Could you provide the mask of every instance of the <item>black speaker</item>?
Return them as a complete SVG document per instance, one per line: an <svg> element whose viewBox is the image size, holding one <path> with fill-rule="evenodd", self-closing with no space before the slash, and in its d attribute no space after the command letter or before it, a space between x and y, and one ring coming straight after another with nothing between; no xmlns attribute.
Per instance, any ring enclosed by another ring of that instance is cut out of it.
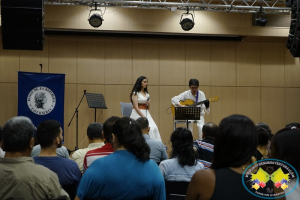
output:
<svg viewBox="0 0 300 200"><path fill-rule="evenodd" d="M2 39L3 49L33 50L43 50L44 38L44 5L43 0L1 0L1 11L2 33Z"/></svg>
<svg viewBox="0 0 300 200"><path fill-rule="evenodd" d="M292 0L293 4L291 7L291 21L288 39L286 43L286 48L288 48L293 57L300 57L300 0Z"/></svg>

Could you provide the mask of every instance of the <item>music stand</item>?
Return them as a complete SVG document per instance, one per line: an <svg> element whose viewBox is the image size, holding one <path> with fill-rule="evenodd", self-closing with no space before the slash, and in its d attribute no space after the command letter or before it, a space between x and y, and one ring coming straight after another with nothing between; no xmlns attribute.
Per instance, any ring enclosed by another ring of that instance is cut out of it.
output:
<svg viewBox="0 0 300 200"><path fill-rule="evenodd" d="M175 107L175 120L186 120L186 126L188 130L188 120L199 120L200 118L201 108L199 107Z"/></svg>
<svg viewBox="0 0 300 200"><path fill-rule="evenodd" d="M95 108L95 123L96 121L96 109L99 108L103 109L107 109L104 98L103 94L90 93L86 93L86 97L89 108Z"/></svg>

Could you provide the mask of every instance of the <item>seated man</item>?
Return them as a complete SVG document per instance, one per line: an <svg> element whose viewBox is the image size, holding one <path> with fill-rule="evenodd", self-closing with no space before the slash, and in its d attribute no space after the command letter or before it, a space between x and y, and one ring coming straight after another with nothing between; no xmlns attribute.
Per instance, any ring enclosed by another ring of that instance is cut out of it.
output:
<svg viewBox="0 0 300 200"><path fill-rule="evenodd" d="M102 133L103 128L102 124L98 123L99 122L94 122L89 125L87 129L87 135L89 142L89 146L86 148L77 150L71 155L71 159L75 161L77 164L81 172L83 172L83 164L84 158L86 154L89 150L91 150L102 147L104 144L104 139Z"/></svg>
<svg viewBox="0 0 300 200"><path fill-rule="evenodd" d="M202 163L206 168L209 168L211 165L213 157L214 147L214 139L216 135L218 128L219 127L215 124L211 122L208 123L204 125L202 130L203 132L203 140L195 140L194 143L194 149L197 153L198 161Z"/></svg>
<svg viewBox="0 0 300 200"><path fill-rule="evenodd" d="M48 169L40 165L35 164L30 156L30 153L33 147L34 143L33 135L35 131L35 128L30 119L26 117L14 117L5 124L3 128L3 142L6 151L5 158L0 158L0 195L0 199L69 199L68 194L63 190L55 173Z"/></svg>
<svg viewBox="0 0 300 200"><path fill-rule="evenodd" d="M149 134L148 134L150 129L148 120L144 117L141 117L136 120L140 126L144 137L146 142L150 148L150 159L154 161L158 164L162 161L168 159L167 153L166 152L165 147L161 140L150 138Z"/></svg>
<svg viewBox="0 0 300 200"><path fill-rule="evenodd" d="M59 156L57 156L56 152L57 148L61 147L63 138L62 135L62 131L61 126L59 122L55 120L47 120L40 123L37 128L36 135L37 138L40 143L41 147L41 152L38 157L35 157L34 160L36 163L44 166L48 168L54 172L58 175L59 181L63 188L69 195L71 199L75 198L78 186L81 179L81 174L76 162L72 160L63 158Z"/></svg>
<svg viewBox="0 0 300 200"><path fill-rule="evenodd" d="M85 171L96 159L104 157L114 152L112 144L112 129L114 124L116 120L120 119L119 117L113 116L106 120L103 126L103 129L102 134L104 135L105 141L105 145L100 148L95 149L87 152L84 158L83 167L83 172L85 172Z"/></svg>
<svg viewBox="0 0 300 200"><path fill-rule="evenodd" d="M191 100L196 103L204 102L204 105L199 106L201 107L200 119L195 121L197 121L198 133L198 137L200 141L202 138L202 128L205 122L204 115L205 117L205 111L208 115L210 111L209 102L209 100L206 100L205 93L199 90L198 91L199 85L199 81L196 79L190 79L189 82L189 87L190 89L182 93L177 96L174 96L171 100L172 104L176 107L184 107L187 105L183 105L179 102L182 101ZM195 120L189 120L190 123L188 124L188 128L193 134L193 123L191 123Z"/></svg>

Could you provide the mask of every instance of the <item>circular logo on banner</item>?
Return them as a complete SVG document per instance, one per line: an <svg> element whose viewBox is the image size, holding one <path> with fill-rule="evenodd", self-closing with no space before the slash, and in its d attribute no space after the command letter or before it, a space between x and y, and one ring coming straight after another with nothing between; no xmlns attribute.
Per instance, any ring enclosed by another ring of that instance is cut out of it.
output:
<svg viewBox="0 0 300 200"><path fill-rule="evenodd" d="M273 159L264 159L254 163L247 167L243 174L242 179L243 184L247 191L254 195L263 199L272 199L281 198L290 194L295 190L298 184L299 180L299 176L297 172L293 166L286 162L281 160Z"/></svg>
<svg viewBox="0 0 300 200"><path fill-rule="evenodd" d="M39 86L30 91L27 98L27 103L30 110L34 113L38 115L46 115L50 113L54 108L56 103L56 99L55 95L52 90L46 87L40 86Z"/></svg>

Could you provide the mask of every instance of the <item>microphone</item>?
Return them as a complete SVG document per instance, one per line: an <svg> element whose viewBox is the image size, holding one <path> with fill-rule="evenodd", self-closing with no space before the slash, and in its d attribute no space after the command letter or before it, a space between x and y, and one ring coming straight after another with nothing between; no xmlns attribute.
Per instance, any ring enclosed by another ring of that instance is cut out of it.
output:
<svg viewBox="0 0 300 200"><path fill-rule="evenodd" d="M146 106L148 106L148 102L150 99L150 97L147 98L147 102Z"/></svg>
<svg viewBox="0 0 300 200"><path fill-rule="evenodd" d="M86 94L86 90L84 90L84 94Z"/></svg>

